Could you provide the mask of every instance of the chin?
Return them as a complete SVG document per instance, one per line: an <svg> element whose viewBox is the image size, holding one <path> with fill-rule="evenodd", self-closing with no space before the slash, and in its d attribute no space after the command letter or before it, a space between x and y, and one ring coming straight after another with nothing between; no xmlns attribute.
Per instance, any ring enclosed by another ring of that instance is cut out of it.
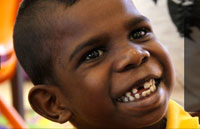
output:
<svg viewBox="0 0 200 129"><path fill-rule="evenodd" d="M141 117L141 122L135 124L133 128L143 128L145 129L146 126L146 128L148 127L152 127L159 123L163 118L165 118L168 106L168 101L169 101L168 97L165 97L165 102L164 100L163 104L158 107L153 111L150 113L146 115L142 118Z"/></svg>

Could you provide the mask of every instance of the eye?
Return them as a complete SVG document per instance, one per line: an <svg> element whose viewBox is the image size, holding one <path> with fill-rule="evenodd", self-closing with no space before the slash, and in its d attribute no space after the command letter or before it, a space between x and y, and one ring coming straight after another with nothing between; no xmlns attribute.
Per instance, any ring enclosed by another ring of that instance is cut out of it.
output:
<svg viewBox="0 0 200 129"><path fill-rule="evenodd" d="M147 35L150 31L149 29L145 28L139 28L139 29L132 31L129 36L130 40L135 40L146 37Z"/></svg>
<svg viewBox="0 0 200 129"><path fill-rule="evenodd" d="M94 59L96 59L100 57L104 54L104 51L100 49L95 49L91 51L86 55L84 60L87 61Z"/></svg>

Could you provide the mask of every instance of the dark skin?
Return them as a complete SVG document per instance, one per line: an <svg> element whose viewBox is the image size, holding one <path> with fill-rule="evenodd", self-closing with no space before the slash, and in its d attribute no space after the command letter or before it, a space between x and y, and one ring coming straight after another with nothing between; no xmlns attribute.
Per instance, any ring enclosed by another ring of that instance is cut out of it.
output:
<svg viewBox="0 0 200 129"><path fill-rule="evenodd" d="M50 120L61 123L69 121L78 128L134 128L157 129L164 128L164 116L166 112L169 99L174 83L174 71L168 53L155 37L148 19L142 16L136 9L130 0L103 0L99 1L89 0L84 0L77 3L66 11L60 12L56 14L59 19L59 23L56 27L58 32L62 32L62 37L59 41L60 48L59 53L59 61L55 60L55 74L59 81L60 86L50 85L37 85L30 91L29 100L34 110ZM156 92L152 95L142 100L128 103L122 103L115 101L131 88L135 86L137 81L146 79L147 78L159 78L161 81Z"/></svg>

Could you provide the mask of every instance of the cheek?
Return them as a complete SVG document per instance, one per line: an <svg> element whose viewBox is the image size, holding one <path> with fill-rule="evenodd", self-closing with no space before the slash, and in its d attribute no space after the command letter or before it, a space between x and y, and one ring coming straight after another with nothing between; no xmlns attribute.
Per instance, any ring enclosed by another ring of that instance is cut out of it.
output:
<svg viewBox="0 0 200 129"><path fill-rule="evenodd" d="M153 45L150 45L149 48L148 48L151 54L151 56L154 56L160 63L163 67L163 75L164 81L167 86L167 89L171 95L171 92L175 84L175 74L174 67L171 60L168 50L163 45L159 43L153 43Z"/></svg>
<svg viewBox="0 0 200 129"><path fill-rule="evenodd" d="M91 99L94 98L99 100L105 97L106 99L109 95L109 89L110 85L109 80L110 80L108 74L108 69L107 71L106 67L98 67L100 68L92 69L89 71L87 73L84 77L83 79L85 86L85 87L87 91L91 96L90 100ZM95 96L95 98L94 97L92 96Z"/></svg>
<svg viewBox="0 0 200 129"><path fill-rule="evenodd" d="M84 71L84 73L82 75L83 82L86 84L87 89L91 92L99 93L97 92L103 93L107 93L110 87L110 81L111 77L110 74L111 69L110 65L109 61L104 61L98 65L94 66L96 67L92 67L88 69L86 70L88 71Z"/></svg>
<svg viewBox="0 0 200 129"><path fill-rule="evenodd" d="M75 110L77 116L82 116L78 119L81 119L81 121L85 121L85 123L92 125L100 124L104 124L108 122L109 121L105 118L109 118L111 119L114 113L114 107L112 103L112 100L109 94L110 94L109 91L110 85L108 79L109 81L109 72L107 71L107 67L104 66L104 68L101 68L91 69L91 71L87 71L87 75L86 73L82 78L81 84L78 85L82 87L81 88L78 94L81 94L81 97L75 100L74 98L75 101L73 105L76 105ZM99 127L101 126L103 125L99 125Z"/></svg>
<svg viewBox="0 0 200 129"><path fill-rule="evenodd" d="M89 114L95 114L95 112L104 109L103 111L107 113L113 108L111 103L112 101L109 94L110 84L109 82L110 78L109 73L109 69L107 65L102 65L97 67L96 67L89 70L82 74L80 78L81 78L81 81L76 85L79 85L80 89L76 89L80 92L77 93L82 95L81 99L80 97L79 99L79 103L82 108L83 112L87 112ZM105 105L107 105L106 108L105 110Z"/></svg>

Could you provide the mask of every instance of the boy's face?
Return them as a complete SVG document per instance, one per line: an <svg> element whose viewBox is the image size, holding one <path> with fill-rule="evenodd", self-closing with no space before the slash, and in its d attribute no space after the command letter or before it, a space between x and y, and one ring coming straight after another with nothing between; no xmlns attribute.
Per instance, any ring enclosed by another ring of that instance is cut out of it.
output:
<svg viewBox="0 0 200 129"><path fill-rule="evenodd" d="M59 52L60 56L59 63L55 63L56 75L59 79L62 90L66 98L64 101L68 106L73 115L71 122L75 125L85 127L109 127L138 128L151 125L159 121L164 117L167 107L169 98L174 82L174 77L173 68L166 49L159 43L152 31L149 21L138 12L134 6L131 0L81 0L60 15L58 27L57 25L58 32L62 32L62 37L60 41L61 48ZM152 82L151 79L156 81L156 91L153 83L146 83L153 88L144 89L144 82ZM127 95L129 97L122 97Z"/></svg>

